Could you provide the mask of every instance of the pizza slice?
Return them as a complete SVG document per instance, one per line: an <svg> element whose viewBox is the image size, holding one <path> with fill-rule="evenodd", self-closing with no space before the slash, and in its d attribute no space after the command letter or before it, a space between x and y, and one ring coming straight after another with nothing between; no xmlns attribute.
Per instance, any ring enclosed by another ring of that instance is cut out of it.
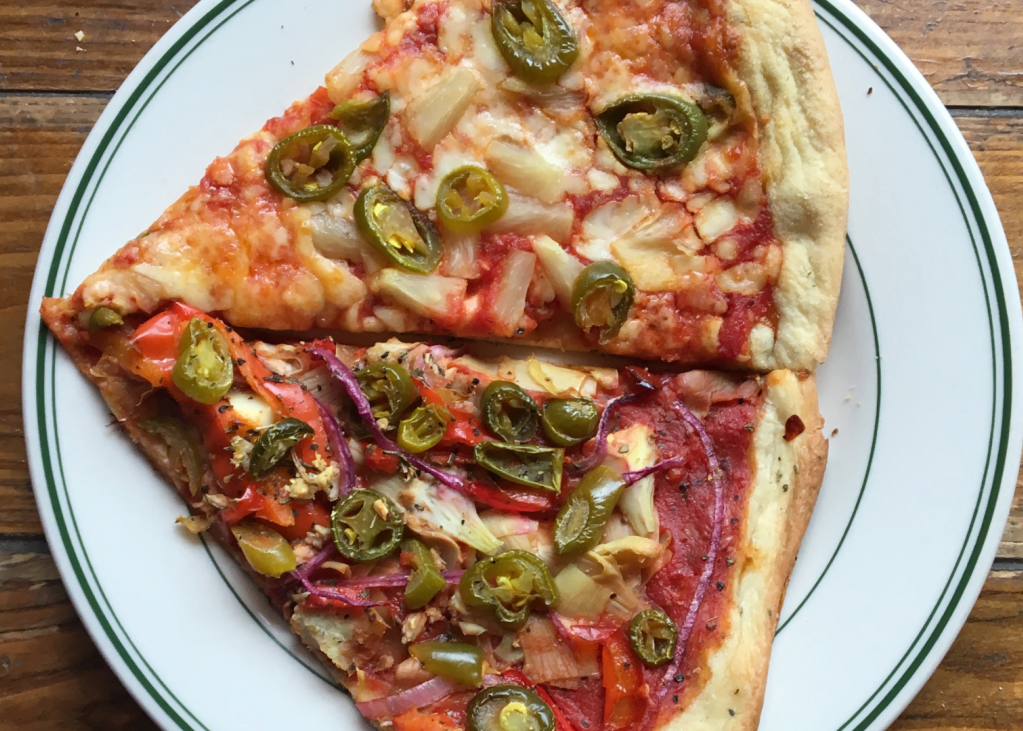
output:
<svg viewBox="0 0 1023 731"><path fill-rule="evenodd" d="M847 204L847 177L841 116L823 45L808 0L377 0L386 25L326 75L326 84L208 166L206 174L141 235L129 242L69 297L78 313L151 314L173 300L213 313L234 326L304 331L314 327L357 333L421 333L499 339L694 364L754 368L812 368L826 357L841 277Z"/></svg>
<svg viewBox="0 0 1023 731"><path fill-rule="evenodd" d="M238 560L371 721L382 728L565 731L679 728L754 729L758 722L773 635L787 581L823 475L827 451L812 373L781 371L749 376L711 372L659 373L637 367L586 367L540 359L485 358L449 347L392 340L358 348L328 341L254 342L218 318L178 302L145 316L85 318L66 300L48 299L42 317L84 375L96 384L118 421L161 474L174 484L192 513L178 520L191 531L208 531Z"/></svg>

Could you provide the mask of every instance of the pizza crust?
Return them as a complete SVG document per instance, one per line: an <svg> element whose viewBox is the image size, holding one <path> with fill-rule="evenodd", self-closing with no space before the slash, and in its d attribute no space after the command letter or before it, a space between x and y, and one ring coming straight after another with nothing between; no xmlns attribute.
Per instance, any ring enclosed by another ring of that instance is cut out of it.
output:
<svg viewBox="0 0 1023 731"><path fill-rule="evenodd" d="M823 420L818 410L815 376L777 370L765 376L765 399L754 436L756 475L747 504L747 515L742 538L735 552L738 570L731 575L728 590L733 594L727 632L723 643L706 657L703 672L710 672L696 696L686 700L686 709L666 722L664 731L755 731L759 722L775 629L791 572L823 479L828 447L822 431ZM791 441L784 440L786 420L798 414L806 430Z"/></svg>
<svg viewBox="0 0 1023 731"><path fill-rule="evenodd" d="M848 172L841 110L824 43L809 0L730 0L730 20L741 36L741 51L737 71L749 92L758 119L760 160L776 234L783 247L784 261L773 295L779 318L776 334L754 332L750 344L752 367L764 371L780 368L813 368L827 357L842 274L848 207Z"/></svg>

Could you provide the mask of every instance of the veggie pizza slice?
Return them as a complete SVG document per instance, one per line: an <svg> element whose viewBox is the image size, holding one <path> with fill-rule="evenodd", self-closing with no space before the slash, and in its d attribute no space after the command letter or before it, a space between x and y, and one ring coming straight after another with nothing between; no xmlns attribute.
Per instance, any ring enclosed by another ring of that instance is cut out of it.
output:
<svg viewBox="0 0 1023 731"><path fill-rule="evenodd" d="M204 177L75 291L70 300L78 313L151 314L171 300L218 314L232 326L304 331L314 327L356 332L453 334L478 339L503 339L693 364L753 368L812 368L826 357L841 278L847 205L847 176L841 116L821 37L808 0L376 0L386 25L326 75L325 84L209 166Z"/></svg>
<svg viewBox="0 0 1023 731"><path fill-rule="evenodd" d="M552 731L680 728L753 729L758 722L774 630L788 577L823 475L826 453L813 375L782 370L752 377L711 372L659 373L633 366L618 369L557 364L539 358L486 360L448 347L391 341L359 348L323 341L274 343L251 341L221 319L178 302L147 316L83 315L62 299L43 303L44 319L85 376L96 384L121 425L188 504L191 514L178 520L190 531L207 531L235 556L369 719L382 728Z"/></svg>

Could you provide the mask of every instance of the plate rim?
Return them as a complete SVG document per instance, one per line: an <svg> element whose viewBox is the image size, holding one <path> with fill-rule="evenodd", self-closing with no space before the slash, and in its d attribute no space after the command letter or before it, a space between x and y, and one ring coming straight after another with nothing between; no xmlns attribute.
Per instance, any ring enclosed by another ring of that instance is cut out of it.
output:
<svg viewBox="0 0 1023 731"><path fill-rule="evenodd" d="M982 586L1002 535L990 531L1005 524L1012 498L1016 473L1004 468L1019 461L1020 439L1020 394L1012 390L1014 371L1020 368L1020 333L1023 328L1017 287L1003 287L1006 271L1013 272L1008 246L994 203L971 152L942 103L913 64L870 18L848 0L813 0L871 51L926 119L951 164L970 205L985 248L998 309L999 329L991 322L993 351L1001 344L1003 362L1001 428L997 456L989 454L976 510L980 510L989 469L995 467L979 534L973 536L972 522L962 549L974 542L968 563L938 624L929 629L931 615L909 650L878 690L838 731L845 731L862 715L854 731L888 726L928 679L959 632ZM56 347L32 307L28 308L23 355L23 409L32 483L48 542L78 614L110 666L149 715L163 728L207 729L162 682L122 628L125 639L167 696L160 693L124 646L98 602L71 540L56 490L47 433L38 431L46 423L45 373L48 348L52 358ZM38 303L44 293L53 293L60 270L64 268L63 292L78 238L66 252L64 246L76 220L81 225L86 213L78 207L91 187L93 196L106 168L92 187L93 176L104 158L108 166L124 137L107 156L108 147L131 112L137 117L166 80L195 49L255 0L201 0L153 46L123 83L95 124L73 165L54 208L40 252L29 303ZM998 415L999 365L994 361L992 435ZM896 682L886 689L926 632L930 634L923 647ZM815 8L816 15L866 59L861 50ZM960 567L956 564L934 611L938 611ZM875 65L875 70L920 125L900 95ZM883 691L883 700L864 714L864 709ZM976 249L973 227L963 210L964 219ZM155 82L155 86L136 111L137 104ZM977 255L982 278L985 274L978 250ZM949 177L949 183L958 198L959 192ZM984 294L988 297L989 284L984 280ZM77 532L73 510L68 513ZM58 449L57 466L63 472ZM96 576L98 594L104 594ZM994 316L988 301L989 319Z"/></svg>

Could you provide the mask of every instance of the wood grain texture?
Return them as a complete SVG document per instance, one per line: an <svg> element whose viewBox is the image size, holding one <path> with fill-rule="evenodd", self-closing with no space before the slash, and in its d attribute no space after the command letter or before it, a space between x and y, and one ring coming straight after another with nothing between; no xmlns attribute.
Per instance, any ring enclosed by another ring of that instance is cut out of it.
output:
<svg viewBox="0 0 1023 731"><path fill-rule="evenodd" d="M0 550L0 729L27 731L97 731L104 729L119 731L156 729L105 664L77 617L48 553L33 552L25 553Z"/></svg>
<svg viewBox="0 0 1023 731"><path fill-rule="evenodd" d="M147 50L194 4L194 0L89 0L68 6L51 1L36 3L15 0L0 4L0 24L4 42L0 44L0 90L27 91L114 91ZM965 106L1000 106L1023 105L1023 14L1017 0L858 0L859 6L881 26L912 59L946 104ZM81 42L74 36L79 30L85 34Z"/></svg>
<svg viewBox="0 0 1023 731"><path fill-rule="evenodd" d="M40 536L41 531L28 474L22 430L20 377L21 373L21 348L28 297L38 251L52 209L68 171L88 132L106 104L106 98L16 96L2 95L0 99L0 329L6 347L0 348L0 371L5 375L0 381L0 535Z"/></svg>
<svg viewBox="0 0 1023 731"><path fill-rule="evenodd" d="M1008 731L1023 728L1023 637L1021 631L1023 612L1023 571L993 571L969 619L934 675L894 725L891 731Z"/></svg>
<svg viewBox="0 0 1023 731"><path fill-rule="evenodd" d="M1023 10L1018 0L856 0L857 4L889 34L920 70L946 105L982 107L987 106L1023 106Z"/></svg>
<svg viewBox="0 0 1023 731"><path fill-rule="evenodd" d="M0 5L0 338L0 528L0 730L155 729L104 663L75 614L43 541L26 465L20 405L21 346L27 298L38 249L54 203L77 151L114 90L144 53L193 2L189 0L84 0L75 6L8 0ZM947 104L976 108L955 110L956 120L981 166L1002 217L1018 276L1023 275L1023 50L1023 7L1015 0L862 0L858 3L904 48ZM999 731L1023 728L1023 571L994 571L963 630L937 672L893 728L902 731ZM998 554L1001 559L1023 559L1023 480ZM73 37L78 29L86 34L81 42Z"/></svg>
<svg viewBox="0 0 1023 731"><path fill-rule="evenodd" d="M186 12L195 4L196 0L91 0L70 4L45 0L40 3L10 0L0 4L0 90L25 91L114 91L155 42ZM75 34L80 31L84 34L80 41Z"/></svg>

